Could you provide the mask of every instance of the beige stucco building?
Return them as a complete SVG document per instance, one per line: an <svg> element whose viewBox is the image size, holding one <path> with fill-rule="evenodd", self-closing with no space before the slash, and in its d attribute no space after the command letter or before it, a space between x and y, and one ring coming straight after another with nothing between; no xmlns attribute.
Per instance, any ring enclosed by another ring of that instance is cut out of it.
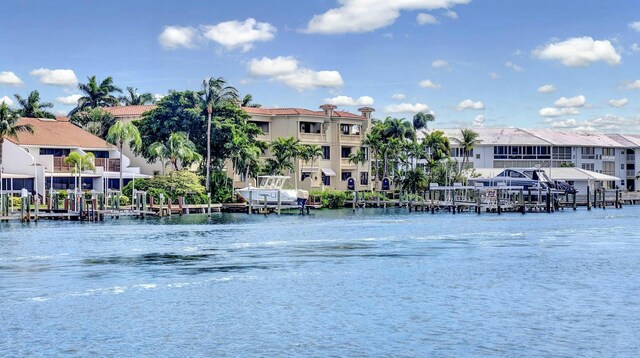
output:
<svg viewBox="0 0 640 358"><path fill-rule="evenodd" d="M349 154L354 153L362 146L362 142L366 135L371 129L371 114L374 108L364 107L359 109L360 114L338 111L335 105L326 104L321 106L319 111L297 108L243 108L251 117L250 122L255 124L263 130L264 134L259 136L259 140L270 142L279 137L286 137L293 136L303 145L319 145L323 151L323 156L312 163L295 160L295 175L300 187L314 190L328 188L343 190L348 190L348 178L352 176L355 180L355 190L370 190L372 186L372 178L370 178L370 164L368 148L365 148L366 158L365 163L356 164L349 161ZM236 187L244 184L237 174L234 179ZM271 154L267 152L264 157L265 160Z"/></svg>

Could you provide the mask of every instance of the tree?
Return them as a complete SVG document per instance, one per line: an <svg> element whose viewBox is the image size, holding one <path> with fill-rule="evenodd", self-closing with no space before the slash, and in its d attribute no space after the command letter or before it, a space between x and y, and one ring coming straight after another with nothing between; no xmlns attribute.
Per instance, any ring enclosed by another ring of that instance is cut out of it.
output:
<svg viewBox="0 0 640 358"><path fill-rule="evenodd" d="M348 157L349 162L355 164L356 166L357 171L356 178L353 179L356 181L356 188L358 184L357 184L360 179L360 165L361 165L367 162L366 153L365 149L361 147L354 153L350 153Z"/></svg>
<svg viewBox="0 0 640 358"><path fill-rule="evenodd" d="M305 145L301 147L300 154L300 159L307 163L310 161L311 170L313 171L315 160L323 156L323 150L321 146L314 144L310 145Z"/></svg>
<svg viewBox="0 0 640 358"><path fill-rule="evenodd" d="M79 112L74 113L70 118L71 122L84 128L93 134L103 139L105 139L109 129L116 121L115 117L110 113L98 107L99 108L87 108Z"/></svg>
<svg viewBox="0 0 640 358"><path fill-rule="evenodd" d="M207 138L206 173L205 187L208 192L210 191L211 145L211 138L212 116L214 108L219 107L225 103L233 100L237 100L238 96L237 91L234 87L228 86L226 81L221 77L217 78L211 78L203 80L203 88L200 94L207 113L207 129L206 134Z"/></svg>
<svg viewBox="0 0 640 358"><path fill-rule="evenodd" d="M180 170L179 163L183 168L188 165L202 160L202 156L196 151L195 144L188 139L188 135L183 132L172 133L166 144L161 142L155 142L149 146L148 153L150 160L154 161L159 159L161 161L163 169L163 176L166 165L165 159L169 161L172 165L174 170Z"/></svg>
<svg viewBox="0 0 640 358"><path fill-rule="evenodd" d="M250 94L246 94L242 99L241 103L241 107L260 108L261 106L261 104L251 102L253 101L253 96Z"/></svg>
<svg viewBox="0 0 640 358"><path fill-rule="evenodd" d="M119 188L121 191L123 187L123 144L128 141L130 146L134 151L138 151L141 146L141 139L140 134L136 126L132 122L126 123L118 121L109 128L107 135L107 141L117 146L120 152L120 165Z"/></svg>
<svg viewBox="0 0 640 358"><path fill-rule="evenodd" d="M72 173L74 174L78 174L78 185L75 187L82 191L82 171L88 170L95 171L95 158L94 154L90 152L83 155L78 152L71 152L68 156L64 158L64 162L69 165L73 166Z"/></svg>
<svg viewBox="0 0 640 358"><path fill-rule="evenodd" d="M5 138L12 138L16 139L19 133L34 133L34 130L32 126L28 124L18 124L20 117L18 114L10 110L6 104L3 101L0 105L0 194L2 194L3 188L2 182L3 164L3 146ZM0 202L0 209L2 205Z"/></svg>
<svg viewBox="0 0 640 358"><path fill-rule="evenodd" d="M126 106L133 105L144 105L148 103L153 103L153 95L150 93L146 93L138 94L137 91L139 89L132 87L127 87L126 90L127 91L126 95L118 97L118 99L122 104Z"/></svg>
<svg viewBox="0 0 640 358"><path fill-rule="evenodd" d="M78 101L78 105L69 114L69 116L73 116L74 114L87 108L108 107L118 105L119 101L118 98L112 93L122 93L121 89L113 84L113 80L112 77L106 77L99 85L95 75L88 78L88 82L85 84L79 83L78 88L83 94Z"/></svg>
<svg viewBox="0 0 640 358"><path fill-rule="evenodd" d="M449 140L442 131L433 131L423 139L423 145L429 149L430 155L430 161L432 164L450 155L450 144Z"/></svg>
<svg viewBox="0 0 640 358"><path fill-rule="evenodd" d="M387 117L384 122L384 135L389 138L396 138L400 140L407 139L413 139L415 136L415 132L413 129L411 124L403 119Z"/></svg>
<svg viewBox="0 0 640 358"><path fill-rule="evenodd" d="M426 173L420 168L415 168L408 171L404 173L404 176L401 182L402 189L414 194L420 192L427 189L428 185L428 177Z"/></svg>
<svg viewBox="0 0 640 358"><path fill-rule="evenodd" d="M451 138L455 141L462 147L463 153L463 158L460 170L466 169L466 164L468 161L469 154L471 153L475 145L482 141L478 140L479 134L471 129L461 129L461 139L455 138Z"/></svg>
<svg viewBox="0 0 640 358"><path fill-rule="evenodd" d="M284 138L280 137L271 143L270 147L273 158L267 159L267 167L272 175L273 174L283 175L285 170L287 169L289 176L294 169L294 161L299 154L299 141L292 136Z"/></svg>
<svg viewBox="0 0 640 358"><path fill-rule="evenodd" d="M417 112L413 117L413 127L415 131L426 129L428 125L428 122L432 122L436 119L435 118L432 114L428 113L426 114L422 112Z"/></svg>
<svg viewBox="0 0 640 358"><path fill-rule="evenodd" d="M17 112L21 117L38 118L49 118L54 119L55 115L43 109L46 108L52 108L54 104L47 102L40 102L40 96L39 91L35 90L30 92L28 96L24 98L17 94L14 94L20 108Z"/></svg>

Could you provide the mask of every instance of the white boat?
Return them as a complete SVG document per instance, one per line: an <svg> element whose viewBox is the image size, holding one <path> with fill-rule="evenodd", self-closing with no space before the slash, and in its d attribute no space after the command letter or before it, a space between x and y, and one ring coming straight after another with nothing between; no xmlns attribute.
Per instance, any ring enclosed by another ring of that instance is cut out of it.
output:
<svg viewBox="0 0 640 358"><path fill-rule="evenodd" d="M250 186L236 190L236 193L242 197L245 201L249 202L250 200L255 204L264 204L266 198L267 204L278 204L278 194L280 197L280 204L286 205L299 204L298 199L307 200L309 195L306 190L284 189L283 188L286 183L290 178L289 176L258 176L258 186L256 187Z"/></svg>
<svg viewBox="0 0 640 358"><path fill-rule="evenodd" d="M562 180L552 181L547 175L544 170L537 168L507 168L494 178L471 178L469 181L473 184L492 187L501 185L520 186L525 190L540 190L545 191L550 188L553 193L569 193L573 194L577 192L573 186Z"/></svg>

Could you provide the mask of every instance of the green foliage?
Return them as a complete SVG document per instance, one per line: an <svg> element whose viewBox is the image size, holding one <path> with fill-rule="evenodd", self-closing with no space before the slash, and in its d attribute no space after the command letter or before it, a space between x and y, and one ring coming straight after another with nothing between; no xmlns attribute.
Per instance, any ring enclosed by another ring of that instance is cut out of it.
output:
<svg viewBox="0 0 640 358"><path fill-rule="evenodd" d="M114 85L112 77L107 77L98 84L98 81L95 75L88 78L88 82L85 84L82 83L78 84L78 88L82 94L78 101L78 105L68 114L71 118L77 113L85 109L88 109L102 107L108 107L118 105L118 98L115 97L113 93L119 93L123 92L120 88Z"/></svg>
<svg viewBox="0 0 640 358"><path fill-rule="evenodd" d="M137 92L138 88L126 87L127 94L118 98L121 103L126 106L135 105L144 105L149 103L153 103L153 95L150 93L144 93L140 94Z"/></svg>
<svg viewBox="0 0 640 358"><path fill-rule="evenodd" d="M75 112L70 118L71 122L84 128L93 134L102 138L105 139L109 129L116 121L113 115L101 108L97 107L98 108L86 108L80 111Z"/></svg>
<svg viewBox="0 0 640 358"><path fill-rule="evenodd" d="M28 96L24 98L17 94L14 95L17 101L17 104L19 108L17 111L21 117L40 118L47 118L54 119L56 115L43 109L46 108L52 108L54 104L47 102L40 102L40 96L39 91L35 90L30 92Z"/></svg>
<svg viewBox="0 0 640 358"><path fill-rule="evenodd" d="M124 195L120 195L119 199L119 203L121 207L123 206L127 206L131 204L131 202L130 198Z"/></svg>
<svg viewBox="0 0 640 358"><path fill-rule="evenodd" d="M316 197L320 199L323 207L328 208L339 208L344 207L346 200L349 199L348 195L345 191L329 190L325 190L323 191L315 191L310 193L310 196Z"/></svg>
<svg viewBox="0 0 640 358"><path fill-rule="evenodd" d="M201 183L203 179L190 171L175 171L163 176L157 176L153 178L137 180L135 182L135 189L141 191L146 191L148 195L153 196L156 201L159 200L160 193L164 194L165 198L169 197L174 201L181 196L185 197L189 203L198 204L202 204L206 202L206 196L204 187ZM127 196L132 196L133 186L133 181L131 181L123 188L123 194ZM203 194L205 199L203 201Z"/></svg>

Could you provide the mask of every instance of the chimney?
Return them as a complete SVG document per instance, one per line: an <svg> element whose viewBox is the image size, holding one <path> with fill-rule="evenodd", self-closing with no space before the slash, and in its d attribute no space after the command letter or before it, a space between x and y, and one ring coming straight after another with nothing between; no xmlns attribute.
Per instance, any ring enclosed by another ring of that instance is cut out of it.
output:
<svg viewBox="0 0 640 358"><path fill-rule="evenodd" d="M371 113L375 111L376 110L370 107L362 107L357 110L360 111L363 117L364 117L368 120L371 119Z"/></svg>
<svg viewBox="0 0 640 358"><path fill-rule="evenodd" d="M335 105L329 104L325 104L320 106L320 109L324 110L326 116L330 118L333 116L333 111L337 108Z"/></svg>

